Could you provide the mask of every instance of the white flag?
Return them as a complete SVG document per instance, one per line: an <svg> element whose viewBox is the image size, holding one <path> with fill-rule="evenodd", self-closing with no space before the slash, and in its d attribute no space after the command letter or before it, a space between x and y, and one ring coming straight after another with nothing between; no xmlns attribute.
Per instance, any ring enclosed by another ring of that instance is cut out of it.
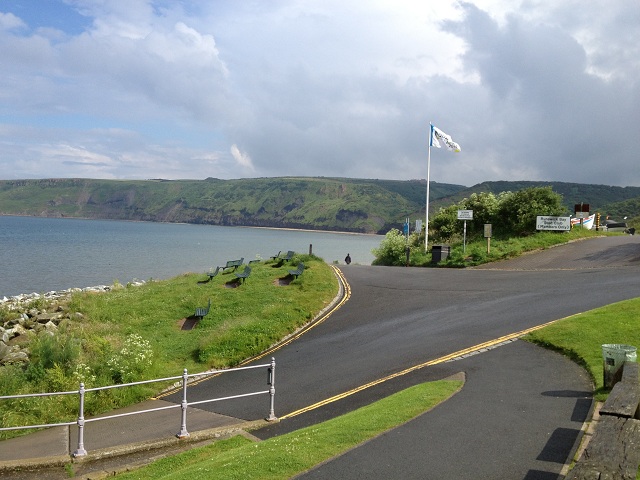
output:
<svg viewBox="0 0 640 480"><path fill-rule="evenodd" d="M452 140L451 136L448 135L433 125L431 125L430 146L434 146L438 148L441 148L439 141L442 140L445 144L449 150L456 152L460 152L461 150L460 146Z"/></svg>

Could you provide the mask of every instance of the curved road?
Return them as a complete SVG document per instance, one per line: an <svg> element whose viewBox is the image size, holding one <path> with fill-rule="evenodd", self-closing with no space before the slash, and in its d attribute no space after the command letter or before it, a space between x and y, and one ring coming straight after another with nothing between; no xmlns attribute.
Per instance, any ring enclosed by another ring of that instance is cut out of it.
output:
<svg viewBox="0 0 640 480"><path fill-rule="evenodd" d="M637 296L640 277L640 237L620 236L587 240L479 268L454 270L446 269L389 268L353 265L341 268L350 288L350 298L345 304L309 332L274 353L277 361L276 415L286 420L258 432L258 436L274 435L317 422L368 403L411 384L463 372L467 376L464 389L434 411L302 476L306 478L556 478L575 445L578 433L589 412L591 387L584 373L563 357L520 341L508 341L484 353L447 363L428 364L455 352L473 350L475 346L590 309ZM247 373L228 380L223 376L190 388L190 402L210 396L212 390L229 394L265 388L265 381ZM232 402L204 404L202 408L245 419L265 417L265 405L253 398ZM293 414L324 400L405 371L400 375L325 406L297 415ZM165 399L180 402L177 394Z"/></svg>

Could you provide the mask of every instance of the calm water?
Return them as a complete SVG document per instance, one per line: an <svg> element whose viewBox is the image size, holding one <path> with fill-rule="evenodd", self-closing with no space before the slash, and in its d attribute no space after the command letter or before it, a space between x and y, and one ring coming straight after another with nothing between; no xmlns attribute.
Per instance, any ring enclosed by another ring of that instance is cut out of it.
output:
<svg viewBox="0 0 640 480"><path fill-rule="evenodd" d="M166 279L187 272L206 272L211 266L224 265L227 260L245 257L245 262L258 258L267 259L281 250L308 253L311 244L313 253L329 263L336 261L342 263L349 252L354 263L371 264L374 258L371 249L378 247L383 237L374 235L356 235L332 233L198 225L90 220L0 216L0 298L19 294L107 284L112 284L116 279L122 284L133 280Z"/></svg>

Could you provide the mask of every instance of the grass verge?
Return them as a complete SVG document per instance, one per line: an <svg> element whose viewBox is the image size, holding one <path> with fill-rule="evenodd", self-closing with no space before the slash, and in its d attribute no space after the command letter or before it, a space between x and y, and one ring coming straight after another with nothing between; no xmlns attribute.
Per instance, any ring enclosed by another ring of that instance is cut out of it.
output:
<svg viewBox="0 0 640 480"><path fill-rule="evenodd" d="M468 243L465 249L461 241L452 242L450 256L438 266L457 267L473 266L516 257L525 252L545 249L569 242L606 235L621 235L619 234L608 234L601 231L573 228L570 232L540 231L528 236L503 238L497 237L491 239L489 252L487 252L487 239L476 239Z"/></svg>
<svg viewBox="0 0 640 480"><path fill-rule="evenodd" d="M232 271L219 274L209 282L207 275L190 273L167 280L147 282L141 286L117 285L110 292L97 294L88 292L75 293L63 308L70 312L69 319L61 323L54 337L46 332L21 335L15 339L28 343L30 354L28 364L4 365L0 367L0 395L77 390L81 381L88 388L147 379L177 376L186 368L192 373L233 366L261 352L307 323L333 300L338 291L338 282L332 268L321 259L310 255L296 254L290 262L268 261L253 263L251 276L241 284ZM77 417L77 399L72 396L0 401L0 425L4 427L72 421ZM155 395L166 385L150 384L126 389L117 389L87 395L84 415L93 415L131 404ZM194 316L196 306L206 306L210 298L212 305L210 313L199 321ZM287 273L302 261L306 265L304 274L295 279ZM15 318L20 312L2 311L0 317ZM0 434L1 439L23 432L11 431Z"/></svg>
<svg viewBox="0 0 640 480"><path fill-rule="evenodd" d="M165 458L139 470L116 476L120 480L127 480L153 478L157 479L192 480L216 478L247 480L286 479L305 471L332 457L340 454L384 432L404 423L429 410L460 390L463 382L455 380L442 380L414 386L365 407L325 422L261 442L255 443L243 437L236 437L193 450L176 456Z"/></svg>
<svg viewBox="0 0 640 480"><path fill-rule="evenodd" d="M640 298L635 298L606 306L560 320L551 325L528 334L524 339L561 352L586 368L594 381L595 389L595 399L601 401L605 399L609 391L603 387L603 367L602 344L622 344L640 347L640 329L637 324L638 312L640 312Z"/></svg>

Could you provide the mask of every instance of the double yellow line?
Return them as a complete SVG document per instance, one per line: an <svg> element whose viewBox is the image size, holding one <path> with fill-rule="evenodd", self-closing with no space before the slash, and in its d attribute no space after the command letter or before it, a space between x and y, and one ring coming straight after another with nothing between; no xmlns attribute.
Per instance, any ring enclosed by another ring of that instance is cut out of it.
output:
<svg viewBox="0 0 640 480"><path fill-rule="evenodd" d="M555 320L550 322L506 335L444 356L413 366L401 371L389 375L352 389L290 413L279 417L280 420L290 418L307 412L337 401L364 390L392 379L405 375L422 368L446 362L453 359L467 355L480 350L490 348L501 343L509 341L520 337L526 334L545 327L559 320Z"/></svg>
<svg viewBox="0 0 640 480"><path fill-rule="evenodd" d="M240 363L239 367L269 355L296 340L309 331L322 323L326 320L336 311L344 305L349 299L351 295L351 288L341 270L334 265L330 265L333 269L342 287L341 298L326 311L321 314L316 320L306 325L296 332L282 341L263 352Z"/></svg>
<svg viewBox="0 0 640 480"><path fill-rule="evenodd" d="M351 295L351 288L341 270L334 265L330 265L333 269L341 286L341 292L337 295L340 297L338 301L334 303L324 312L319 315L317 319L309 323L290 336L259 354L243 361L237 366L241 367L271 354L294 341L327 319L347 302ZM152 398L154 400L168 396L181 390L183 387L177 387L164 392ZM193 386L220 375L220 373L208 375L201 379L189 383L189 386Z"/></svg>

